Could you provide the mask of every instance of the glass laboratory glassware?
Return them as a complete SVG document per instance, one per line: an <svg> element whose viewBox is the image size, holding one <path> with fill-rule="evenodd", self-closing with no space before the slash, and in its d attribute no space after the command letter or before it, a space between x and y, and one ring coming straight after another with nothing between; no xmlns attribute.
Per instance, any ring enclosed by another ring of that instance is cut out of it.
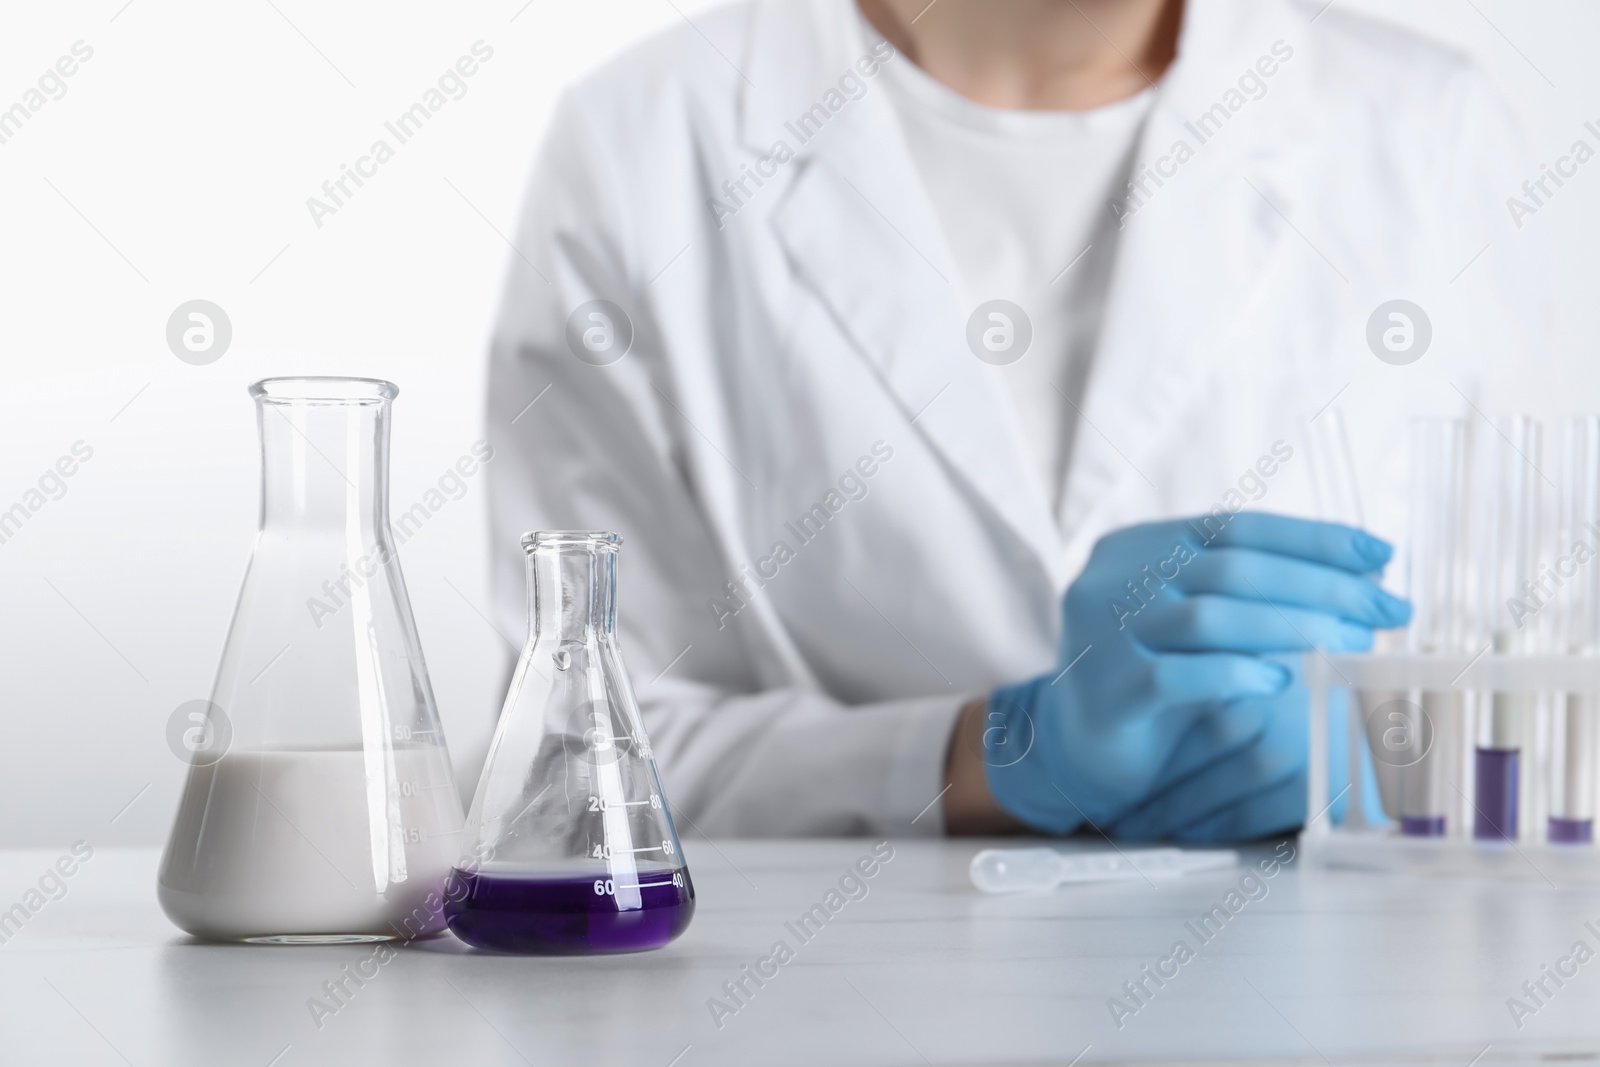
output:
<svg viewBox="0 0 1600 1067"><path fill-rule="evenodd" d="M1540 527L1542 429L1536 420L1525 415L1502 420L1485 442L1486 473L1484 531L1489 538L1488 553L1480 553L1483 586L1489 593L1482 607L1483 624L1496 655L1523 655L1540 651L1538 618L1515 614L1512 606L1528 595L1537 570ZM1519 835L1520 799L1527 786L1523 756L1537 703L1537 693L1497 691L1487 696L1488 713L1479 719L1474 755L1474 837L1481 839L1516 839Z"/></svg>
<svg viewBox="0 0 1600 1067"><path fill-rule="evenodd" d="M196 752L159 872L158 897L169 919L191 934L211 939L293 944L410 939L442 931L443 884L462 840L462 811L389 525L387 475L392 384L365 378L271 378L252 384L262 451L262 499L260 523L200 736L232 737L224 747Z"/></svg>
<svg viewBox="0 0 1600 1067"><path fill-rule="evenodd" d="M1466 515L1466 423L1459 419L1421 418L1413 423L1411 512L1406 561L1408 594L1413 606L1413 618L1406 635L1408 653L1419 655L1444 655L1460 651L1462 640L1462 532ZM1410 751L1395 754L1401 766L1400 831L1411 836L1442 837L1447 831L1449 768L1463 713L1461 692L1427 690L1417 694L1421 721L1405 724L1400 733Z"/></svg>
<svg viewBox="0 0 1600 1067"><path fill-rule="evenodd" d="M469 814L466 849L446 890L445 909L451 931L473 946L504 951L556 955L636 951L663 946L683 932L693 915L695 893L615 636L615 561L621 538L615 533L539 532L523 537L529 583L529 630Z"/></svg>
<svg viewBox="0 0 1600 1067"><path fill-rule="evenodd" d="M1567 655L1593 657L1600 655L1600 563L1592 555L1600 536L1600 416L1590 415L1563 419L1556 428L1556 484L1558 497L1551 569L1558 585L1555 648ZM1597 750L1600 746L1600 693L1570 692L1557 696L1551 745L1548 840L1557 844L1592 844L1597 792Z"/></svg>
<svg viewBox="0 0 1600 1067"><path fill-rule="evenodd" d="M1352 774L1347 786L1351 795L1339 822L1355 829L1381 818L1397 820L1400 816L1402 768L1389 750L1394 716L1405 718L1405 692L1394 690L1357 689L1347 695L1352 704L1345 709L1349 749L1359 753L1363 774ZM1355 463L1342 413L1333 406L1321 411L1306 424L1306 451L1319 518L1361 529L1367 528ZM1392 630L1376 631L1371 652L1381 655L1403 651L1404 633ZM1378 578L1389 591L1404 596L1403 583L1394 576L1404 573L1399 559ZM1378 793L1377 808L1370 813L1363 796L1365 769L1371 769ZM1337 729L1336 706L1329 706L1331 728ZM1403 554L1407 548L1402 540L1398 550ZM1372 758L1375 751L1386 758Z"/></svg>

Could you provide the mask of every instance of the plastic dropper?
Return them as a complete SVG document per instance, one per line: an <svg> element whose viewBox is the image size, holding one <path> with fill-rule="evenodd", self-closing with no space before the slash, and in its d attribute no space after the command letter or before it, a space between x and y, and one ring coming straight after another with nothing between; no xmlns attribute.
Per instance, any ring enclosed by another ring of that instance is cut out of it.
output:
<svg viewBox="0 0 1600 1067"><path fill-rule="evenodd" d="M1189 850L1162 848L1115 852L1066 853L1047 847L1005 849L985 849L975 855L968 870L973 883L980 891L991 893L1047 892L1064 883L1170 878L1196 872L1237 867L1240 855L1234 850Z"/></svg>

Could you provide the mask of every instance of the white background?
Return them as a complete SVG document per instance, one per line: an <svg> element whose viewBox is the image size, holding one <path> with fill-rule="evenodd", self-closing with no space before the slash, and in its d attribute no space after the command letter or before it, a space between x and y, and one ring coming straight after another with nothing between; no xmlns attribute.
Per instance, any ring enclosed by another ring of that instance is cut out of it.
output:
<svg viewBox="0 0 1600 1067"><path fill-rule="evenodd" d="M95 54L0 152L0 511L10 506L78 439L95 450L62 499L50 503L0 550L0 844L155 843L164 839L185 770L165 745L165 722L178 704L208 695L257 517L259 462L248 382L274 374L358 374L398 382L391 486L396 513L414 501L481 435L485 345L529 162L558 87L639 37L693 17L711 5L690 0L309 3L304 0L98 0L80 4L9 4L0 10L0 108L9 107L78 39ZM481 473L402 550L410 593L462 788L470 792L499 700L511 640L488 625L484 477ZM1478 55L1527 123L1534 158L1553 162L1600 112L1600 74L1592 60L1600 9L1582 2L1440 1L1337 3L1384 12ZM1589 165L1518 234L1508 225L1496 255L1537 228L1555 244L1553 358L1502 400L1538 411L1600 408L1600 371L1591 348L1600 265L1593 251L1600 196L1600 160ZM480 38L495 55L395 158L318 230L304 204ZM165 322L177 304L197 297L221 304L233 321L234 343L221 361L201 368L179 362L165 346Z"/></svg>

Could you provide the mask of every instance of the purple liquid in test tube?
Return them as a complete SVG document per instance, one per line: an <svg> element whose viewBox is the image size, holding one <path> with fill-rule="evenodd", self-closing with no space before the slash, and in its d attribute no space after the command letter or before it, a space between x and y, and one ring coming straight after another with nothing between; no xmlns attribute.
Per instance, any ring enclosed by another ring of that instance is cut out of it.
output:
<svg viewBox="0 0 1600 1067"><path fill-rule="evenodd" d="M1487 748L1478 748L1475 754L1476 801L1475 806L1474 837L1481 839L1515 839L1517 835L1519 772L1519 751Z"/></svg>
<svg viewBox="0 0 1600 1067"><path fill-rule="evenodd" d="M1593 842L1593 819L1575 819L1551 816L1548 821L1548 835L1551 842L1566 844L1588 844Z"/></svg>
<svg viewBox="0 0 1600 1067"><path fill-rule="evenodd" d="M694 914L694 893L686 868L639 873L637 881L624 885L607 878L560 876L544 878L457 870L452 870L445 908L448 927L458 938L475 947L507 952L548 955L573 955L632 952L662 947L685 930Z"/></svg>
<svg viewBox="0 0 1600 1067"><path fill-rule="evenodd" d="M1409 836L1444 836L1446 827L1445 817L1441 815L1402 815L1400 821L1402 833Z"/></svg>

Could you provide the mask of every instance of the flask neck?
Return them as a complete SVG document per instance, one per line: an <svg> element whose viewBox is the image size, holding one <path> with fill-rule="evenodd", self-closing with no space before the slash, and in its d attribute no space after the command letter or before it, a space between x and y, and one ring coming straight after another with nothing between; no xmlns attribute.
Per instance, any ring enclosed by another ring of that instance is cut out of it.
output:
<svg viewBox="0 0 1600 1067"><path fill-rule="evenodd" d="M387 485L389 417L389 401L283 401L258 397L258 420L262 449L263 490L261 524L263 530L291 527L359 533L364 543L388 537Z"/></svg>
<svg viewBox="0 0 1600 1067"><path fill-rule="evenodd" d="M614 636L615 604L615 545L600 541L585 539L569 541L536 543L527 549L529 588L529 631L532 641L586 644L598 640L611 640Z"/></svg>

